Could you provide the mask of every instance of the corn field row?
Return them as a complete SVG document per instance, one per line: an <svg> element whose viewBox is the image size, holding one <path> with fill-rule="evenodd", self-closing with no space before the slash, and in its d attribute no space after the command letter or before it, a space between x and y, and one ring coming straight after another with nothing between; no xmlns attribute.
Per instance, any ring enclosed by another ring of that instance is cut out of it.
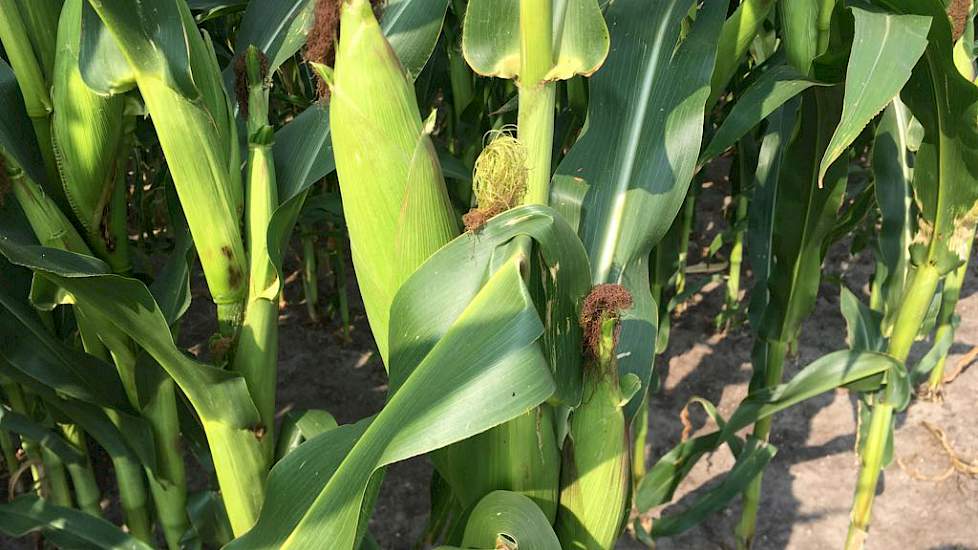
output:
<svg viewBox="0 0 978 550"><path fill-rule="evenodd" d="M848 530L836 538L848 550L874 547L870 528L881 471L893 462L895 421L915 399L939 400L978 217L978 90L974 0L0 0L0 439L9 500L0 504L0 532L57 548L378 549L368 527L388 465L423 455L433 464L430 514L418 547L513 550L611 549L624 534L651 548L729 508L740 516L733 536L739 549L751 548L760 514L764 472L777 450L768 439L779 412L841 387L858 399L857 469ZM297 257L310 319L333 318L350 339L349 273L355 280L387 382L386 405L375 415L340 426L328 409L282 411L277 400L280 304L288 258ZM753 374L746 398L725 418L710 401L699 400L716 429L685 439L661 456L647 457L649 408L660 390L655 359L668 348L670 322L707 280L722 283L726 300L715 327L751 333ZM783 373L816 302L828 247L841 242L863 247L876 260L868 291L841 293L849 347L825 354L788 379ZM709 247L707 266L690 266L687 256L703 173L718 166L729 173L727 224ZM729 473L685 507L663 509L697 463L723 447L736 458ZM216 328L202 353L192 354L177 344L192 299L209 301ZM109 457L110 473L92 468L95 449ZM321 290L316 274L326 266L334 284ZM190 293L201 272L207 292Z"/></svg>

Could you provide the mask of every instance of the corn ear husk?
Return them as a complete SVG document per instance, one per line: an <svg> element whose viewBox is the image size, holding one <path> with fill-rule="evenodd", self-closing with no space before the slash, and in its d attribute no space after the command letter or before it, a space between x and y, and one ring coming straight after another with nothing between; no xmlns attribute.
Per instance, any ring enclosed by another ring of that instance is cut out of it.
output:
<svg viewBox="0 0 978 550"><path fill-rule="evenodd" d="M621 530L625 516L629 492L629 450L622 407L624 402L616 377L597 373L588 373L582 405L574 411L571 421L572 439L565 444L565 456L562 475L562 485L556 530L563 548L597 550L613 548Z"/></svg>
<svg viewBox="0 0 978 550"><path fill-rule="evenodd" d="M63 11L58 33L58 47L52 93L55 110L52 121L53 144L63 185L68 202L85 232L87 241L98 255L107 261L116 273L129 270L128 245L125 223L125 205L124 172L128 155L125 149L124 120L125 99L121 96L108 96L97 94L84 82L79 67L80 34L83 0L67 0Z"/></svg>
<svg viewBox="0 0 978 550"><path fill-rule="evenodd" d="M386 40L367 0L348 0L341 7L340 39L336 54L335 71L330 75L324 67L318 67L331 87L330 120L334 152L355 269L372 331L385 364L387 360L389 309L394 296L403 281L435 251L458 234L459 227L448 198L441 169L427 130L422 124L414 90L394 52Z"/></svg>
<svg viewBox="0 0 978 550"><path fill-rule="evenodd" d="M556 517L561 459L556 443L552 408L545 405L529 411L514 419L475 436L435 452L431 456L435 466L448 483L463 510L469 511L485 496L495 490L511 491L529 497L552 523Z"/></svg>
<svg viewBox="0 0 978 550"><path fill-rule="evenodd" d="M135 80L151 116L179 198L196 246L212 299L216 303L222 332L228 336L239 322L247 287L247 266L240 226L243 207L239 144L230 103L224 90L216 57L209 39L199 31L185 2L165 1L137 4L115 0L90 0L90 4L115 40L115 44L132 69Z"/></svg>

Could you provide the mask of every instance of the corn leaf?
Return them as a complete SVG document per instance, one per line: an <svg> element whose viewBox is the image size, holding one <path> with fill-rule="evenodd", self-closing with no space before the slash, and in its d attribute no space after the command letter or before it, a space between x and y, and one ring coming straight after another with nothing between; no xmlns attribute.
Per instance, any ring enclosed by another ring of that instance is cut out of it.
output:
<svg viewBox="0 0 978 550"><path fill-rule="evenodd" d="M700 157L699 164L704 164L732 146L752 129L792 98L813 86L825 86L829 85L806 78L790 65L779 65L765 72L740 96Z"/></svg>
<svg viewBox="0 0 978 550"><path fill-rule="evenodd" d="M877 127L872 154L872 167L875 179L876 202L879 207L881 222L879 242L880 269L885 271L879 284L884 306L883 332L887 333L904 293L910 271L910 259L909 248L915 228L911 183L913 176L912 155L911 150L916 148L911 135L911 116L908 109L899 99L895 99L885 110Z"/></svg>
<svg viewBox="0 0 978 550"><path fill-rule="evenodd" d="M63 548L105 549L118 550L151 550L151 546L137 539L105 520L75 509L55 505L34 495L23 495L8 503L0 504L0 531L11 537L22 537L39 530L51 542Z"/></svg>
<svg viewBox="0 0 978 550"><path fill-rule="evenodd" d="M774 240L774 214L776 210L778 190L785 153L789 142L800 100L795 99L789 102L777 110L768 117L759 152L748 216L747 244L749 263L753 272L754 283L751 291L748 314L752 330L756 331L761 325L761 319L769 301L768 281L774 260L772 248Z"/></svg>
<svg viewBox="0 0 978 550"><path fill-rule="evenodd" d="M248 498L259 501L262 487L252 487L233 477L262 470L265 459L255 433L261 421L243 378L230 372L201 363L187 356L175 345L167 322L151 294L142 282L118 275L106 274L102 263L92 258L59 250L0 239L0 250L12 263L30 268L36 275L54 283L65 291L73 302L79 305L95 323L113 326L130 337L166 370L190 401L202 421L222 488L227 493L233 488L246 487ZM249 504L232 502L229 506ZM252 502L256 509L260 503Z"/></svg>
<svg viewBox="0 0 978 550"><path fill-rule="evenodd" d="M736 432L766 417L835 388L857 386L860 391L872 391L879 389L884 376L904 369L900 363L888 355L878 352L854 350L841 350L823 356L807 366L788 382L774 387L755 390L742 401L726 423L718 422L719 430L684 441L665 454L649 471L636 489L635 502L639 510L643 512L669 501L677 487L701 457L714 451L722 445L734 441ZM744 489L738 483L750 481L742 478L737 482L735 494ZM666 523L670 530L683 522ZM744 466L742 471L752 471L753 467ZM738 464L745 455L742 451L738 457ZM773 448L765 452L774 452Z"/></svg>
<svg viewBox="0 0 978 550"><path fill-rule="evenodd" d="M638 375L646 389L650 382L656 330L655 307L648 286L648 259L651 249L669 229L686 195L699 152L705 109L715 57L715 40L726 15L724 2L707 2L700 10L688 34L681 40L681 26L693 3L687 0L675 0L652 3L636 0L621 0L609 6L606 16L615 43L602 69L591 79L587 130L559 165L555 179L556 188L568 189L576 186L583 192L571 193L582 198L578 214L570 216L582 222L578 229L591 261L592 283L617 282L628 286L635 303L623 318L618 348L620 373ZM645 393L639 392L626 406L626 422L630 421Z"/></svg>
<svg viewBox="0 0 978 550"><path fill-rule="evenodd" d="M835 162L822 188L817 185L818 161L828 142L833 122L838 116L841 98L837 90L810 90L803 98L796 131L787 147L783 162L789 169L780 172L773 222L772 247L773 263L768 282L770 300L764 312L759 333L766 339L789 343L794 339L803 321L814 306L818 290L826 240L834 227L844 197L847 180L847 158Z"/></svg>
<svg viewBox="0 0 978 550"><path fill-rule="evenodd" d="M847 342L852 350L884 351L886 342L881 332L882 315L871 309L846 287L842 286L840 301L840 310L846 322L847 330Z"/></svg>
<svg viewBox="0 0 978 550"><path fill-rule="evenodd" d="M477 74L504 78L516 78L521 72L521 61L520 2L516 0L471 0L467 3L462 41L463 56ZM553 65L546 75L545 80L565 80L577 75L591 75L601 66L609 51L609 34L597 0L558 0L553 2Z"/></svg>
<svg viewBox="0 0 978 550"><path fill-rule="evenodd" d="M930 25L930 17L911 15L896 15L883 12L852 7L855 23L855 35L847 69L845 85L845 98L841 120L832 137L820 164L818 178L821 182L832 163L841 156L873 118L898 94L911 75L911 71L927 45L927 32Z"/></svg>
<svg viewBox="0 0 978 550"><path fill-rule="evenodd" d="M476 549L494 550L500 547L501 542L510 543L517 547L544 550L560 550L560 544L547 519L533 501L522 495L506 491L494 491L482 498L472 511L465 529L461 548L442 546L435 550L447 550Z"/></svg>
<svg viewBox="0 0 978 550"><path fill-rule="evenodd" d="M268 481L268 497L256 528L226 547L230 550L248 548L310 548L328 539L335 549L353 549L356 539L361 507L371 475L382 466L448 445L500 424L547 400L555 388L544 358L536 342L544 331L520 276L517 264L509 261L482 287L452 294L466 307L417 366L404 366L412 371L392 392L385 407L376 416L329 431L301 445L273 468ZM405 284L393 308L402 300L427 304L432 281L445 275L423 267L411 278L422 285ZM392 374L401 370L400 359L391 360ZM424 292L418 295L416 286L423 286Z"/></svg>
<svg viewBox="0 0 978 550"><path fill-rule="evenodd" d="M723 479L720 485L712 489L698 499L688 508L674 515L667 515L654 520L650 537L672 536L683 532L697 525L710 515L722 509L745 489L752 480L762 472L776 453L776 447L750 438L745 449L737 459L735 465Z"/></svg>
<svg viewBox="0 0 978 550"><path fill-rule="evenodd" d="M0 405L0 429L21 435L43 446L54 454L66 464L84 464L88 457L57 433L25 416L13 411L6 405Z"/></svg>
<svg viewBox="0 0 978 550"><path fill-rule="evenodd" d="M953 59L954 46L951 23L940 0L878 0L876 4L884 6L897 13L930 16L932 20L925 53L916 66L901 97L924 128L924 137L916 158L913 179L913 188L920 215L920 230L910 249L914 265L929 263L936 266L941 273L948 273L966 259L963 252L967 242L973 238L978 212L978 186L973 184L978 174L978 87L960 73Z"/></svg>

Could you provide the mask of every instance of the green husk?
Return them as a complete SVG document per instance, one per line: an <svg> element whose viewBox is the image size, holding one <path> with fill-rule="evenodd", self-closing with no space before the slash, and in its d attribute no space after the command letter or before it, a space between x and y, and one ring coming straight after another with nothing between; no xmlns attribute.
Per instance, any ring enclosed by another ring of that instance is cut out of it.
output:
<svg viewBox="0 0 978 550"><path fill-rule="evenodd" d="M431 128L422 124L414 90L394 52L384 37L370 4L365 0L345 0L341 6L340 35L334 72L321 65L315 66L331 88L330 121L334 153L353 259L370 326L385 364L388 357L389 308L400 284L431 254L458 234L459 228L449 201L437 155L429 136Z"/></svg>

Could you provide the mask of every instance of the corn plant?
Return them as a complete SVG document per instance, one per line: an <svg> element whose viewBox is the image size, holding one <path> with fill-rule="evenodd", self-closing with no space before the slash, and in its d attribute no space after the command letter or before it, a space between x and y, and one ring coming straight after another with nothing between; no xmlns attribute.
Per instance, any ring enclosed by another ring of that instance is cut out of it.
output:
<svg viewBox="0 0 978 550"><path fill-rule="evenodd" d="M956 322L954 314L975 232L978 113L974 65L974 4L969 0L876 0L850 5L832 0L655 1L539 0L302 0L233 2L86 0L0 0L0 198L0 393L0 449L21 496L0 507L0 531L15 537L39 530L53 544L66 547L376 548L368 526L388 465L426 454L434 466L431 513L420 543L440 548L612 549L625 531L646 545L696 526L741 496L736 545L748 549L756 535L764 469L777 453L770 441L774 414L824 392L845 387L859 396L859 472L846 548L863 547L878 477L893 453L893 418L911 402L911 385L923 382L936 395ZM692 282L685 257L697 208L696 173L729 150L735 159L727 288L721 327L740 309L740 273L745 256L753 279L746 314L754 340L750 392L726 419L706 400L696 399L718 428L682 441L651 464L646 459L649 403L656 398L655 356L668 348L669 318L706 281ZM337 310L349 341L345 243L389 386L385 406L372 416L341 426L326 409L278 413L279 312L290 245L300 250L308 315L318 319L317 248L327 242L337 284ZM815 302L827 248L862 226L878 227L870 304L844 289L840 303L849 328L849 348L824 355L784 382L783 373ZM699 459L727 446L736 462L722 480L682 509L652 518L652 509L667 503ZM204 354L193 357L178 345L198 263L217 326ZM105 449L113 468L124 530L106 520L88 449L93 444ZM145 167L167 167L154 177L167 212L159 228L144 230ZM934 345L923 360L908 366L911 344L934 331ZM189 453L207 476L204 490L192 491L185 465ZM868 142L870 184L849 174Z"/></svg>

